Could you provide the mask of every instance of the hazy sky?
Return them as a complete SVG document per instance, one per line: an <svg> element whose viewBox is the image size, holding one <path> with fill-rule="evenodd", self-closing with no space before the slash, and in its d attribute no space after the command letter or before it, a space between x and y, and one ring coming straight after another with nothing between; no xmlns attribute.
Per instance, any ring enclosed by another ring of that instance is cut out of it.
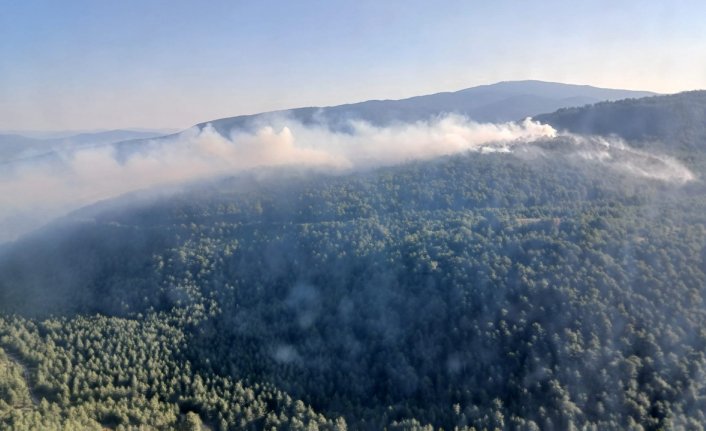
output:
<svg viewBox="0 0 706 431"><path fill-rule="evenodd" d="M394 98L459 89L503 80L536 79L610 87L670 92L706 87L706 1L409 1L356 0L352 1L175 1L126 0L116 1L0 0L0 129L58 130L132 127L183 128L199 122L222 117L301 106L338 104L375 98Z"/></svg>

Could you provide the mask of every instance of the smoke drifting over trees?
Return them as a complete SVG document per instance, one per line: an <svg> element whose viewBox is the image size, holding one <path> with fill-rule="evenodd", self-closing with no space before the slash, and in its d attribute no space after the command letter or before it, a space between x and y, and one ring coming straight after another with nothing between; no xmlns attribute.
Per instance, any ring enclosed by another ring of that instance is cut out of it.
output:
<svg viewBox="0 0 706 431"><path fill-rule="evenodd" d="M692 180L694 175L673 158L632 149L619 139L581 137L568 134L560 135L550 126L527 119L519 123L481 124L456 115L448 115L429 120L380 127L361 121L348 121L344 131L335 131L325 126L304 125L281 113L263 117L250 126L251 131L234 129L225 137L210 125L190 129L176 135L154 140L135 141L94 147L62 150L37 158L30 158L8 163L0 177L0 239L11 239L56 217L85 205L132 191L218 177L262 167L291 166L309 166L344 172L471 151L485 153L519 151L536 156L591 160L636 175L668 181L685 182ZM527 147L541 140L544 146Z"/></svg>
<svg viewBox="0 0 706 431"><path fill-rule="evenodd" d="M684 114L671 125L681 130L677 147L665 129L641 140L616 128L607 133L579 133L570 125L587 123L619 105L625 118L638 117L645 105L691 106L693 94L601 105L569 113L576 118L559 125L566 111L521 123L479 124L454 114L424 121L379 125L353 120L334 130L278 115L261 118L252 127L231 129L225 137L216 122L168 138L80 150L24 165L13 165L2 184L28 185L27 193L16 194L15 208L34 205L32 196L59 182L58 190L76 190L72 199L57 198L54 203L63 209L144 187L180 184L168 193L140 200L130 195L81 209L63 222L26 236L0 249L0 380L0 426L90 429L149 426L159 429L204 425L212 429L428 430L433 429L700 429L706 421L703 375L706 371L706 189L701 178L706 170L697 140L700 125Z"/></svg>

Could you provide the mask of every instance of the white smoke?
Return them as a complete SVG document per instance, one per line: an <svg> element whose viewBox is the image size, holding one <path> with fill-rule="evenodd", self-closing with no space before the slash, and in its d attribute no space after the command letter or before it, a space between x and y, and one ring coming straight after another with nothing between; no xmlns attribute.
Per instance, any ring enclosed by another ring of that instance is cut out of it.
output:
<svg viewBox="0 0 706 431"><path fill-rule="evenodd" d="M626 176L640 179L642 178L676 184L684 184L698 179L695 174L675 158L630 147L625 141L617 137L587 136L565 133L549 143L552 148L546 151L543 146L524 143L511 147L511 151L517 153L528 153L533 156L552 157L563 156L567 160L579 164L594 163L612 170Z"/></svg>
<svg viewBox="0 0 706 431"><path fill-rule="evenodd" d="M651 153L630 147L621 139L614 137L610 138L574 136L571 137L581 149L575 153L580 158L587 160L594 160L614 169L632 176L652 179L666 182L682 184L695 180L696 176L686 167L677 160L669 156Z"/></svg>
<svg viewBox="0 0 706 431"><path fill-rule="evenodd" d="M552 127L527 119L520 123L480 124L456 115L449 115L431 120L380 127L358 121L351 121L346 131L332 131L326 126L307 126L283 116L269 118L251 131L236 130L226 138L209 125L202 129L192 128L172 137L147 141L139 146L128 150L110 146L65 150L52 159L22 161L3 165L0 171L0 240L11 239L56 217L90 203L136 190L232 174L255 168L291 165L318 166L341 170L394 164L415 159L425 159L467 151L488 152L513 152L536 141L554 139L558 134ZM596 160L618 167L634 175L670 181L688 181L694 177L676 161L631 150L623 144L597 143L575 137L577 157Z"/></svg>

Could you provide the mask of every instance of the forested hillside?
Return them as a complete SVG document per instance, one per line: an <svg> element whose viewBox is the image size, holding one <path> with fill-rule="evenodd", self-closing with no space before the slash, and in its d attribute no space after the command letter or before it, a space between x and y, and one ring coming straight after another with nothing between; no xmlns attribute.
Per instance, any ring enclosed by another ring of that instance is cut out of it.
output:
<svg viewBox="0 0 706 431"><path fill-rule="evenodd" d="M633 146L642 147L646 146L655 147L686 158L703 157L706 152L706 91L692 91L671 95L650 97L635 99L627 99L616 102L604 102L582 107L564 108L550 114L537 115L535 119L559 129L582 134L617 135L629 141Z"/></svg>
<svg viewBox="0 0 706 431"><path fill-rule="evenodd" d="M682 149L701 149L698 125L683 134L688 147L669 153L688 162L695 179L679 182L635 176L633 170L566 156L561 149L574 143L550 139L523 153L471 153L340 175L291 169L247 174L193 186L171 195L94 205L0 250L0 411L0 423L11 429L140 429L328 429L332 430L595 429L702 429L706 419L706 290L706 197L699 158L684 159Z"/></svg>

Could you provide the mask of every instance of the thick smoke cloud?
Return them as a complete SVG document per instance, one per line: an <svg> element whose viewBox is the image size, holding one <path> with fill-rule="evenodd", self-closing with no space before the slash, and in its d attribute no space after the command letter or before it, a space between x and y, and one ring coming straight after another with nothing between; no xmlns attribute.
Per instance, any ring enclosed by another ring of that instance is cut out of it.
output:
<svg viewBox="0 0 706 431"><path fill-rule="evenodd" d="M520 123L480 124L459 116L451 115L426 121L377 127L364 122L352 121L346 131L333 131L324 126L307 126L283 116L265 117L247 130L235 130L226 138L209 125L203 128L192 128L172 137L147 141L129 146L104 146L63 151L54 156L5 164L0 174L0 241L14 238L58 216L87 204L135 190L227 175L261 167L296 165L324 167L343 171L398 163L415 159L425 159L467 151L488 152L525 152L535 142L557 139L557 132L551 127L528 119ZM632 150L621 142L569 136L574 148L571 156L599 162L624 170L633 175L669 181L684 182L692 180L694 176L675 160ZM547 149L537 149L534 154L547 154Z"/></svg>

